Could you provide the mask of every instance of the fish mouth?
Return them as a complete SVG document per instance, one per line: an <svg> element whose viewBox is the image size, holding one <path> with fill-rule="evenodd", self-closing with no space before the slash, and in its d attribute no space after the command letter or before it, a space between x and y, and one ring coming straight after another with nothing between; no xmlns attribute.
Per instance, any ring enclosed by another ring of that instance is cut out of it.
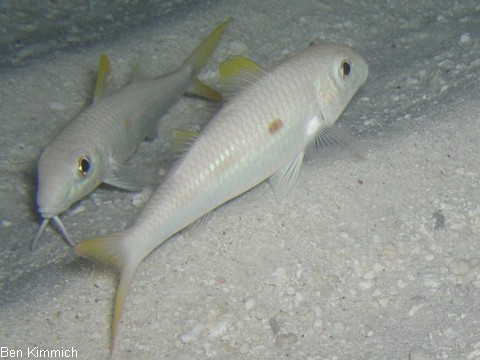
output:
<svg viewBox="0 0 480 360"><path fill-rule="evenodd" d="M42 219L50 219L56 217L57 217L62 213L64 212L64 209L55 208L51 207L38 207L38 210L37 210L40 215Z"/></svg>

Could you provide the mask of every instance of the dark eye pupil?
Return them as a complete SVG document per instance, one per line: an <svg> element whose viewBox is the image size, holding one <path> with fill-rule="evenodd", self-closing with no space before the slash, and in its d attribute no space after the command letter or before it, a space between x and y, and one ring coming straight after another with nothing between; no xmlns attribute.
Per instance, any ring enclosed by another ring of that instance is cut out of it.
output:
<svg viewBox="0 0 480 360"><path fill-rule="evenodd" d="M80 159L78 169L81 175L86 176L90 168L90 162L88 158L86 157L84 157Z"/></svg>
<svg viewBox="0 0 480 360"><path fill-rule="evenodd" d="M343 76L348 76L350 74L351 68L350 63L347 61L343 61L342 64L342 72Z"/></svg>
<svg viewBox="0 0 480 360"><path fill-rule="evenodd" d="M82 159L81 164L81 168L83 172L88 172L88 171L90 167L89 161L86 159Z"/></svg>

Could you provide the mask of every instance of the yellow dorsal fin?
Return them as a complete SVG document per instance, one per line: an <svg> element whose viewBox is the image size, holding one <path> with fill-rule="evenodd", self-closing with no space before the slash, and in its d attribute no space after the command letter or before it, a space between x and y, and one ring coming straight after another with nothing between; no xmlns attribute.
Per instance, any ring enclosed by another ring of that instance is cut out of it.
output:
<svg viewBox="0 0 480 360"><path fill-rule="evenodd" d="M219 69L222 88L225 91L230 94L246 88L255 82L265 74L265 70L259 65L250 59L240 56L231 56L220 64Z"/></svg>
<svg viewBox="0 0 480 360"><path fill-rule="evenodd" d="M93 100L94 103L97 103L107 95L106 86L107 79L111 70L110 60L106 54L101 54L99 61L97 74L97 78L94 91Z"/></svg>

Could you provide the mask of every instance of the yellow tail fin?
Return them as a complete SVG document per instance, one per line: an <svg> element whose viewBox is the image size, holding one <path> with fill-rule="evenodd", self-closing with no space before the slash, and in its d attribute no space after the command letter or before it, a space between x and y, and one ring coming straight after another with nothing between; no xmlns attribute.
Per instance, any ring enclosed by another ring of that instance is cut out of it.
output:
<svg viewBox="0 0 480 360"><path fill-rule="evenodd" d="M125 244L128 239L127 231L122 231L105 236L89 239L81 242L75 246L75 250L78 255L89 259L100 264L116 268L120 273L119 283L115 299L111 332L111 337L110 350L113 351L114 344L120 319L120 317L124 302L136 271L142 259L134 258L132 251L126 248Z"/></svg>
<svg viewBox="0 0 480 360"><path fill-rule="evenodd" d="M206 37L189 58L185 61L184 66L190 66L192 69L192 74L194 75L198 73L204 66L208 58L213 51L216 47L220 38L228 25L233 18L229 18L219 25Z"/></svg>
<svg viewBox="0 0 480 360"><path fill-rule="evenodd" d="M193 85L192 90L187 93L190 94L202 97L209 100L215 101L219 101L223 100L223 98L222 94L215 90L211 88L207 85L201 82L197 77L193 76Z"/></svg>

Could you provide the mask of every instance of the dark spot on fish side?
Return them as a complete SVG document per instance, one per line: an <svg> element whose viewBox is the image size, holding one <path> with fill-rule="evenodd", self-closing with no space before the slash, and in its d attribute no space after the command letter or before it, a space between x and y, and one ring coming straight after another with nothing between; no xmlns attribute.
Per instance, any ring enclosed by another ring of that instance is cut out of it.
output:
<svg viewBox="0 0 480 360"><path fill-rule="evenodd" d="M268 126L269 133L273 135L274 134L281 129L284 125L283 121L280 119L274 119Z"/></svg>

